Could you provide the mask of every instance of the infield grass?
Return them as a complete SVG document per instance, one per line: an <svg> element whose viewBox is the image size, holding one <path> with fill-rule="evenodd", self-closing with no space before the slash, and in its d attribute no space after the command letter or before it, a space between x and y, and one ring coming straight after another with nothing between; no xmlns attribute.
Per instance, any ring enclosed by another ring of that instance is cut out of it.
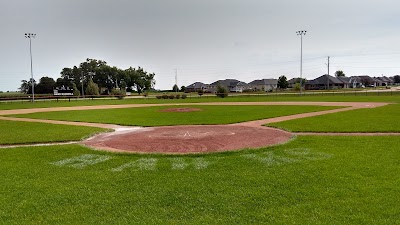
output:
<svg viewBox="0 0 400 225"><path fill-rule="evenodd" d="M29 122L12 121L0 120L0 144L4 145L19 144L43 143L50 142L56 142L77 141L96 133L103 132L107 129L66 125L47 124L43 123Z"/></svg>
<svg viewBox="0 0 400 225"><path fill-rule="evenodd" d="M281 128L295 132L400 132L400 104L393 104L391 105L368 109L360 109L312 117L267 124L269 126Z"/></svg>
<svg viewBox="0 0 400 225"><path fill-rule="evenodd" d="M149 126L184 125L228 124L242 122L295 114L318 111L340 108L341 107L313 106L183 106L173 106L133 108L111 109L92 110L47 112L17 115L12 115L12 117L22 117L42 119L60 120L86 122L105 123L124 125ZM169 108L196 108L202 110L193 112L159 112Z"/></svg>
<svg viewBox="0 0 400 225"><path fill-rule="evenodd" d="M0 224L193 224L379 224L396 224L400 222L400 209L398 205L400 198L400 153L398 149L399 137L310 137L300 137L287 144L263 149L217 154L185 156L142 155L117 154L95 151L76 145L52 146L28 148L0 149L0 200L3 204L0 208Z"/></svg>

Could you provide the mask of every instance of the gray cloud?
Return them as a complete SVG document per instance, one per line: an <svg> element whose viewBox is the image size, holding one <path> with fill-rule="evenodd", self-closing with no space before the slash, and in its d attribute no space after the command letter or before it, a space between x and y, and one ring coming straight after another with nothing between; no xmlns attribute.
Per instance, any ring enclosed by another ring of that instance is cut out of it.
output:
<svg viewBox="0 0 400 225"><path fill-rule="evenodd" d="M319 1L315 0L295 1L263 1L259 0L239 1L217 0L192 1L174 0L170 1L154 0L145 1L53 0L16 0L12 1L0 0L0 24L2 28L2 36L0 44L0 90L17 90L21 79L28 79L30 74L29 59L29 43L22 35L26 32L36 32L38 37L33 41L34 73L36 79L45 76L58 77L62 68L77 65L88 57L100 59L118 67L141 66L147 70L156 73L157 88L171 88L174 82L174 69L179 68L179 85L186 85L196 81L211 82L216 79L235 78L251 81L252 79L275 77L285 73L288 77L298 76L299 67L299 37L295 35L296 30L307 29L308 33L304 38L304 58L317 58L304 61L304 73L308 79L326 73L325 56L332 55L332 68L341 68L348 74L366 73L376 76L382 74L391 75L400 73L400 67L396 68L400 55L391 53L400 53L400 47L397 40L400 32L396 23L400 18L396 10L400 7L400 2L390 0L378 1Z"/></svg>

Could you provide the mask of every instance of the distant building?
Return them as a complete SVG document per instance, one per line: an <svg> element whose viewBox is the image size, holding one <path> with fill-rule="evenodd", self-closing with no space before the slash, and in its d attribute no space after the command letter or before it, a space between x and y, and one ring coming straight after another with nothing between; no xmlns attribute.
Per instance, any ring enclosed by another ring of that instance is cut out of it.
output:
<svg viewBox="0 0 400 225"><path fill-rule="evenodd" d="M300 83L300 79L302 78L293 78L287 81L288 83L288 88L294 88L296 83ZM304 85L306 84L301 84Z"/></svg>
<svg viewBox="0 0 400 225"><path fill-rule="evenodd" d="M189 92L197 92L200 91L198 90L207 91L207 87L208 85L201 82L196 82L190 85L186 86L186 90L184 91Z"/></svg>
<svg viewBox="0 0 400 225"><path fill-rule="evenodd" d="M278 80L276 79L263 79L259 80L255 80L249 83L250 89L252 89L254 91L269 91L274 90L277 88L277 84Z"/></svg>
<svg viewBox="0 0 400 225"><path fill-rule="evenodd" d="M207 86L207 90L210 92L212 92L216 93L218 85L222 85L221 86L226 88L229 92L242 92L246 90L250 89L250 87L247 83L234 79L226 79L224 80L219 80L212 83Z"/></svg>
<svg viewBox="0 0 400 225"><path fill-rule="evenodd" d="M305 87L306 90L320 90L329 89L334 89L347 88L349 87L349 83L343 77L342 80L337 78L336 77L325 74L313 80L306 82Z"/></svg>

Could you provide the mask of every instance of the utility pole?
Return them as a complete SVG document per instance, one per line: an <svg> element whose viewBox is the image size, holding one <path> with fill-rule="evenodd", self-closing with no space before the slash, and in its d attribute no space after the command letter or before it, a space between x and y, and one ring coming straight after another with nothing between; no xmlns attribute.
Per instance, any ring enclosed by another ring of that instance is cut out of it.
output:
<svg viewBox="0 0 400 225"><path fill-rule="evenodd" d="M34 38L35 38L36 34L32 33L25 33L25 38L29 38L30 48L30 60L31 76L32 92L32 102L35 102L35 98L34 85L33 70L32 55L31 39Z"/></svg>
<svg viewBox="0 0 400 225"><path fill-rule="evenodd" d="M327 79L328 77L327 81L328 87L327 87L329 91L329 80L330 76L329 78L330 74L329 70L330 68L330 58L328 55L328 61L327 65L328 69L328 74L326 75L328 75Z"/></svg>
<svg viewBox="0 0 400 225"><path fill-rule="evenodd" d="M176 95L179 87L178 86L178 69L175 69L175 84L177 88L175 91L176 91Z"/></svg>
<svg viewBox="0 0 400 225"><path fill-rule="evenodd" d="M302 57L302 48L303 50L302 43L302 39L303 35L305 35L307 31L303 30L299 31L296 32L296 34L301 36L301 54L300 59L301 57L300 64L300 95L302 95L302 60L303 62Z"/></svg>

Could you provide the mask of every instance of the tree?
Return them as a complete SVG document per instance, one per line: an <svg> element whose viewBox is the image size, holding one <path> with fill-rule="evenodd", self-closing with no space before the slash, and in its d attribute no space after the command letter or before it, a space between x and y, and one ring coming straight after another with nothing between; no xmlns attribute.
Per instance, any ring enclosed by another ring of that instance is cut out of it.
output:
<svg viewBox="0 0 400 225"><path fill-rule="evenodd" d="M73 95L76 96L80 96L80 92L77 87L75 83L72 83Z"/></svg>
<svg viewBox="0 0 400 225"><path fill-rule="evenodd" d="M278 88L282 89L286 89L288 86L288 84L287 79L285 75L283 75L279 77L278 80L277 84Z"/></svg>
<svg viewBox="0 0 400 225"><path fill-rule="evenodd" d="M400 75L396 75L393 77L394 83L399 84L400 82Z"/></svg>
<svg viewBox="0 0 400 225"><path fill-rule="evenodd" d="M131 67L125 70L120 69L114 66L114 67L109 66L105 61L87 58L84 62L80 63L78 68L76 65L72 68L64 68L61 72L61 79L57 81L57 85L62 84L71 88L73 82L79 90L82 90L82 84L85 90L90 79L99 87L105 90L105 94L110 94L112 89L117 88L125 88L129 91L136 89L139 94L153 88L155 84L155 79L154 81L155 74L146 72L141 67L135 68Z"/></svg>
<svg viewBox="0 0 400 225"><path fill-rule="evenodd" d="M32 80L34 84L35 89L37 85L36 86L36 81L31 79L29 81L25 80L21 80L22 84L21 83L20 89L19 87L21 93L30 94L32 94Z"/></svg>
<svg viewBox="0 0 400 225"><path fill-rule="evenodd" d="M228 90L223 86L218 83L217 86L217 91L216 95L221 98L227 97L228 95Z"/></svg>
<svg viewBox="0 0 400 225"><path fill-rule="evenodd" d="M179 91L179 87L175 84L172 89L173 92L178 92Z"/></svg>
<svg viewBox="0 0 400 225"><path fill-rule="evenodd" d="M181 86L180 92L185 92L186 91L186 87L185 86Z"/></svg>
<svg viewBox="0 0 400 225"><path fill-rule="evenodd" d="M21 80L22 84L21 82L20 88L19 88L21 93L23 93L27 94L30 88L30 84L31 86L30 82L29 82L26 80Z"/></svg>
<svg viewBox="0 0 400 225"><path fill-rule="evenodd" d="M97 84L92 81L94 80L90 79L89 79L86 90L86 95L99 95L99 88Z"/></svg>
<svg viewBox="0 0 400 225"><path fill-rule="evenodd" d="M295 91L300 91L300 83L295 83L294 88Z"/></svg>
<svg viewBox="0 0 400 225"><path fill-rule="evenodd" d="M341 70L339 70L335 72L335 76L338 77L344 77L345 75L345 73Z"/></svg>
<svg viewBox="0 0 400 225"><path fill-rule="evenodd" d="M43 77L41 78L40 78L39 82L36 87L35 92L39 94L46 94L53 93L53 91L56 85L56 83L53 78L47 77Z"/></svg>

